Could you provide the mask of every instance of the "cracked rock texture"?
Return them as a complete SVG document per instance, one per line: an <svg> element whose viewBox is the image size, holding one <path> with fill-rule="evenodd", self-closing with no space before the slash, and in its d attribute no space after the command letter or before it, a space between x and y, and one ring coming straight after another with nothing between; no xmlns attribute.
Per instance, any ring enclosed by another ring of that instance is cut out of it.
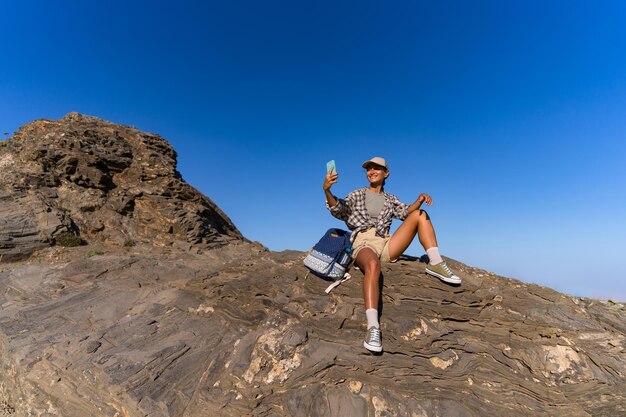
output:
<svg viewBox="0 0 626 417"><path fill-rule="evenodd" d="M21 127L13 137L0 143L0 262L27 257L35 250L53 244L60 233L72 233L87 241L106 240L123 244L144 242L162 246L176 244L193 245L199 249L215 247L243 237L228 218L215 204L184 181L176 169L176 153L170 144L158 135L142 132L134 128L75 113L71 113L58 120L38 120Z"/></svg>
<svg viewBox="0 0 626 417"><path fill-rule="evenodd" d="M0 149L0 170L18 173L1 185L0 234L5 258L0 267L0 416L151 416L324 416L513 417L521 416L610 417L626 415L626 307L621 303L580 298L500 276L448 260L463 279L463 286L450 286L425 274L425 265L417 258L404 257L397 263L383 265L382 327L384 352L375 356L362 347L365 328L360 271L328 295L323 292L328 283L306 273L301 251L272 252L243 238L220 209L183 182L175 171L175 152L160 137L72 113L59 121L39 121L28 125ZM77 230L88 244L75 247L49 246L57 233ZM119 137L105 145L79 138L108 137ZM73 151L79 148L105 162L91 166L89 157ZM42 149L35 144L34 137L50 139ZM126 235L136 240L135 246L121 244ZM141 159L138 149L150 149ZM85 130L100 132L90 136Z"/></svg>

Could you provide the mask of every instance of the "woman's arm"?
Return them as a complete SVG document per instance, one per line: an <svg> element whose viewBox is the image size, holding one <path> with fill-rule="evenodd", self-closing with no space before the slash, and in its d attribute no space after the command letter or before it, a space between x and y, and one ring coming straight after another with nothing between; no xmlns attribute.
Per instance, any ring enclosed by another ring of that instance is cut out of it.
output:
<svg viewBox="0 0 626 417"><path fill-rule="evenodd" d="M340 199L335 197L329 189L337 182L338 174L327 174L323 186L326 198L326 205L332 215L340 220L347 221L352 211L352 206L354 198L354 192L350 193L345 199Z"/></svg>
<svg viewBox="0 0 626 417"><path fill-rule="evenodd" d="M338 173L333 174L327 173L323 186L326 198L326 201L329 208L336 206L338 202L334 195L332 194L330 190L333 184L335 184L338 180Z"/></svg>
<svg viewBox="0 0 626 417"><path fill-rule="evenodd" d="M414 211L419 210L421 206L424 202L428 205L432 205L432 200L431 196L425 193L421 193L423 194L420 194L416 201L410 205L409 206L406 213L410 213Z"/></svg>

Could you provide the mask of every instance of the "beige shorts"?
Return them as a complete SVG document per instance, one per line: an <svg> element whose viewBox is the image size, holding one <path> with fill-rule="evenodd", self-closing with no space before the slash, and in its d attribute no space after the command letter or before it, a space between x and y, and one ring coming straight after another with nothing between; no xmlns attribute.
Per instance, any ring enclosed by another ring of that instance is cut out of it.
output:
<svg viewBox="0 0 626 417"><path fill-rule="evenodd" d="M381 262L396 262L398 259L390 260L388 244L389 244L390 237L380 237L376 235L376 228L371 228L366 231L358 233L353 243L353 251L352 255L355 260L360 250L367 247L373 250L379 258Z"/></svg>

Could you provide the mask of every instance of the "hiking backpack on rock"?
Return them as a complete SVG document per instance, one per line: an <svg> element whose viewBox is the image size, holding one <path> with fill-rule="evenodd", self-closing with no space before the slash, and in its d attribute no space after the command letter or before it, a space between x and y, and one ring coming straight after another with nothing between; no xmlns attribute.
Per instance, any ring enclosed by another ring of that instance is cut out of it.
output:
<svg viewBox="0 0 626 417"><path fill-rule="evenodd" d="M335 281L326 290L327 293L344 281L351 278L347 271L352 259L350 255L352 250L350 239L350 232L334 228L330 228L310 251L304 260L304 265L315 275L326 280Z"/></svg>

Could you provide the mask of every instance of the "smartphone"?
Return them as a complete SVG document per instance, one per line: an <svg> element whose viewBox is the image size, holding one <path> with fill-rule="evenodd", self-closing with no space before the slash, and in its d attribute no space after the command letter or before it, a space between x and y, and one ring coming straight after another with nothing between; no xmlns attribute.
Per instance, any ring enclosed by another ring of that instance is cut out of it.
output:
<svg viewBox="0 0 626 417"><path fill-rule="evenodd" d="M336 169L335 162L336 161L332 160L328 162L327 161L326 168L327 173L334 174L338 173L337 172Z"/></svg>

